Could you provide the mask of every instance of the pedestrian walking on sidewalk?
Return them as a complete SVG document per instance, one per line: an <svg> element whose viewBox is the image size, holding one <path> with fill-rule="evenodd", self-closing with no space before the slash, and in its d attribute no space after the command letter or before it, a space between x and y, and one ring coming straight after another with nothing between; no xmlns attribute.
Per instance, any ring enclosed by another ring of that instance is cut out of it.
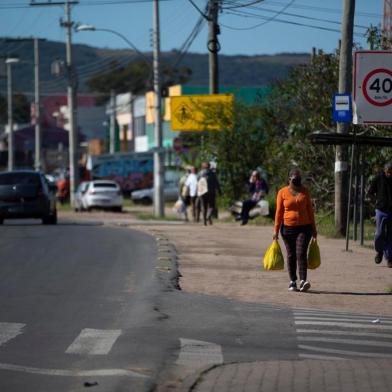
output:
<svg viewBox="0 0 392 392"><path fill-rule="evenodd" d="M190 172L185 182L185 186L187 186L189 190L189 196L190 204L192 212L193 221L197 221L197 203L196 205L197 199L197 181L196 168L192 166L192 167L189 168Z"/></svg>
<svg viewBox="0 0 392 392"><path fill-rule="evenodd" d="M187 179L190 173L189 169L186 169L186 171L179 181L178 190L179 198L182 202L182 213L184 216L185 221L189 221L188 217L187 208L190 203L189 188L186 184Z"/></svg>
<svg viewBox="0 0 392 392"><path fill-rule="evenodd" d="M275 222L273 239L278 239L280 230L287 252L287 263L290 280L289 287L289 291L298 291L297 284L297 267L299 274L300 282L299 291L306 292L311 286L307 278L307 253L309 242L312 237L317 238L317 233L311 196L309 192L302 184L301 172L298 168L290 169L288 180L288 185L280 189L277 195Z"/></svg>
<svg viewBox="0 0 392 392"><path fill-rule="evenodd" d="M209 162L202 162L201 170L198 177L198 189L197 193L200 201L204 225L206 226L207 222L212 226L212 216L215 209L216 211L216 201L217 193L221 194L221 190L219 182L215 171L211 170Z"/></svg>
<svg viewBox="0 0 392 392"><path fill-rule="evenodd" d="M388 267L392 268L392 162L384 164L384 169L372 182L368 191L368 196L374 199L375 197L376 228L375 239L374 244L376 252L375 261L378 264L382 262L383 256L386 258Z"/></svg>

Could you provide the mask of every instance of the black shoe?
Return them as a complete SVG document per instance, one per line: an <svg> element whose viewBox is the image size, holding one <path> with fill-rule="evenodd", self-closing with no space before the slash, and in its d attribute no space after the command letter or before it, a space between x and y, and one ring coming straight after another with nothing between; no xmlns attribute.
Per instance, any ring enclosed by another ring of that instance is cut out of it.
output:
<svg viewBox="0 0 392 392"><path fill-rule="evenodd" d="M387 262L387 266L390 268L392 268L392 261L388 260Z"/></svg>
<svg viewBox="0 0 392 392"><path fill-rule="evenodd" d="M243 226L247 224L249 222L247 220L243 220L241 223L241 226Z"/></svg>
<svg viewBox="0 0 392 392"><path fill-rule="evenodd" d="M381 263L383 258L383 254L382 252L378 252L374 259L376 264L380 264Z"/></svg>
<svg viewBox="0 0 392 392"><path fill-rule="evenodd" d="M297 286L297 285L296 281L291 281L288 288L288 291L298 291Z"/></svg>

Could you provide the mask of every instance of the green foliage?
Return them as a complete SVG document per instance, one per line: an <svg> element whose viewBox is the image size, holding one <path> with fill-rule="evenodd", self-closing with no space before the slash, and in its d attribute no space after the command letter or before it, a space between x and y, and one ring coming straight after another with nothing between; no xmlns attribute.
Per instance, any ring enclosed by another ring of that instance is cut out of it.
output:
<svg viewBox="0 0 392 392"><path fill-rule="evenodd" d="M87 81L88 88L92 91L104 94L98 102L103 102L108 99L110 90L115 90L116 93L125 93L130 92L134 94L141 94L152 89L152 69L143 61L134 61L125 66L120 66L117 62L113 62L109 71L95 75ZM179 83L184 83L188 80L192 73L190 69L183 67L179 69L167 66L163 66L162 71L162 88Z"/></svg>
<svg viewBox="0 0 392 392"><path fill-rule="evenodd" d="M109 94L110 90L114 90L118 93L122 93L131 92L136 94L145 92L151 76L150 70L143 61L139 61L137 62L133 62L124 67L119 65L115 62L112 63L112 68L110 71L103 73L97 75L88 80L87 85L91 91L100 92L104 94ZM108 95L102 98L106 101L108 99Z"/></svg>
<svg viewBox="0 0 392 392"><path fill-rule="evenodd" d="M238 102L230 112L225 111L218 107L214 109L210 108L206 110L206 117L212 122L219 123L221 131L211 131L206 134L204 138L203 154L210 159L217 160L223 191L228 201L232 201L240 199L246 193L246 185L251 171L257 168L262 169L263 167L266 153L266 138L263 129L263 125L262 112L259 106L247 106Z"/></svg>
<svg viewBox="0 0 392 392"><path fill-rule="evenodd" d="M13 97L13 120L17 123L30 123L30 103L25 95L20 93L16 93ZM0 123L7 123L8 119L8 105L6 97L0 95Z"/></svg>

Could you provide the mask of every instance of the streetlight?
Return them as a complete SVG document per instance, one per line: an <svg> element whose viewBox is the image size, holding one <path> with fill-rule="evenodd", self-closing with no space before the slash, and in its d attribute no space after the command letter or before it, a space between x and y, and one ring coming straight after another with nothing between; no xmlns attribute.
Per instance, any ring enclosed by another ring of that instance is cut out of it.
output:
<svg viewBox="0 0 392 392"><path fill-rule="evenodd" d="M76 32L91 31L99 31L108 32L113 34L119 37L125 41L135 52L141 56L150 69L152 69L152 65L150 60L128 39L122 34L114 30L105 28L97 28L96 26L88 24L76 24L75 29Z"/></svg>
<svg viewBox="0 0 392 392"><path fill-rule="evenodd" d="M9 171L13 170L14 166L14 148L13 143L14 145L13 132L13 107L12 103L13 99L12 84L12 64L15 64L19 62L19 57L7 57L5 61L7 69L7 84L8 106L8 169Z"/></svg>
<svg viewBox="0 0 392 392"><path fill-rule="evenodd" d="M164 216L163 190L164 176L164 167L162 155L163 150L162 145L161 100L160 71L159 73L160 65L159 54L160 50L159 39L159 24L158 1L154 0L154 44L153 63L140 51L136 47L134 44L123 35L115 30L103 28L98 28L92 25L84 24L78 24L74 27L76 32L87 31L100 31L112 33L125 41L135 52L141 56L151 71L153 71L154 79L155 107L155 128L154 132L156 145L154 151L154 211L156 216Z"/></svg>

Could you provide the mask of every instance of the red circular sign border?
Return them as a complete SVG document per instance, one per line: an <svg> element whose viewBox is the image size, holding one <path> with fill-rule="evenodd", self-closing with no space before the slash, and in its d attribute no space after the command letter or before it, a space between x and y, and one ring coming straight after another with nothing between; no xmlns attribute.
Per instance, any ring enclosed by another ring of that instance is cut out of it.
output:
<svg viewBox="0 0 392 392"><path fill-rule="evenodd" d="M380 107L387 106L392 103L392 98L391 98L387 101L383 103L380 103L373 100L368 94L366 88L366 86L369 80L374 74L383 72L388 74L392 77L392 71L388 69L383 68L379 68L372 71L368 74L366 76L363 82L363 93L365 97L365 98L369 103Z"/></svg>

